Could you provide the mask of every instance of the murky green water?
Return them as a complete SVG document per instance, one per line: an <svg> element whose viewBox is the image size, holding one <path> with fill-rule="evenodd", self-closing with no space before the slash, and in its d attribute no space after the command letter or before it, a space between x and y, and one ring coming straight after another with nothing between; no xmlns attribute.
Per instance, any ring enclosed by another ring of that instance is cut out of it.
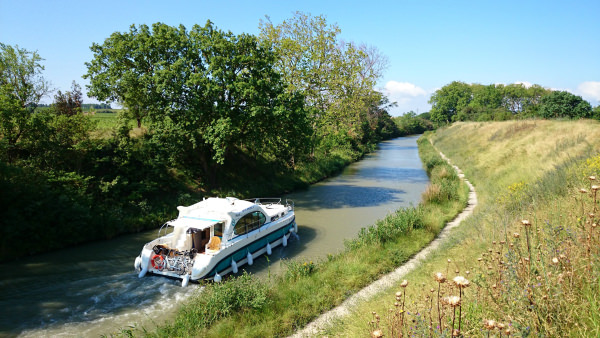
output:
<svg viewBox="0 0 600 338"><path fill-rule="evenodd" d="M157 324L172 318L178 305L199 287L194 284L182 289L179 281L153 276L138 279L133 267L134 258L138 255L143 244L156 236L157 230L144 233L125 236L109 241L85 245L2 265L0 305L3 314L0 318L0 335L47 336L97 336L110 333L137 323L151 330ZM356 236L360 228L371 224L398 208L417 204L428 182L419 158L416 143L417 136L412 136L381 143L378 151L350 166L339 176L314 185L310 189L284 196L295 201L297 222L299 226L299 240L291 240L287 247L276 247L269 259L256 259L253 266L243 268L263 278L281 271L283 259L318 260L342 249L344 240Z"/></svg>

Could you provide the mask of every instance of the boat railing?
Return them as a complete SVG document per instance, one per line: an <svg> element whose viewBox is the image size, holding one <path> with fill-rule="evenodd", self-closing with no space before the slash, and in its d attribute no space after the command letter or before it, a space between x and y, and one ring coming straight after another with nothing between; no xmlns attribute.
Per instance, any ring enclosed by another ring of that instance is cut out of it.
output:
<svg viewBox="0 0 600 338"><path fill-rule="evenodd" d="M282 204L282 199L280 198L272 198L266 197L268 198L256 198L246 199L246 201L248 201L258 205L273 204ZM294 202L291 200L286 199L285 202L285 206L287 206L288 207L290 211L294 210Z"/></svg>
<svg viewBox="0 0 600 338"><path fill-rule="evenodd" d="M160 228L158 232L158 236L156 237L161 237L161 233L164 227L165 231L165 236L167 233L169 224L174 220L170 220L172 221L169 221L163 224Z"/></svg>

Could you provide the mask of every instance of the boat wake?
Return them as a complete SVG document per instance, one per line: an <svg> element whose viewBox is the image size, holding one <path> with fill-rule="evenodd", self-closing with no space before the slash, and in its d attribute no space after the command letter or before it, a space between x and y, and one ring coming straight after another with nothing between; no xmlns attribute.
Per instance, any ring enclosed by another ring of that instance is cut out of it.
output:
<svg viewBox="0 0 600 338"><path fill-rule="evenodd" d="M24 328L19 336L28 337L97 336L110 334L134 327L152 330L157 326L174 317L180 304L200 288L196 283L187 288L181 288L179 281L156 277L140 279L132 271L106 278L106 276L75 281L69 285L65 297L64 307L60 310L56 311L57 304L52 305L38 318L32 318L22 323ZM77 299L77 302L70 302L69 299Z"/></svg>

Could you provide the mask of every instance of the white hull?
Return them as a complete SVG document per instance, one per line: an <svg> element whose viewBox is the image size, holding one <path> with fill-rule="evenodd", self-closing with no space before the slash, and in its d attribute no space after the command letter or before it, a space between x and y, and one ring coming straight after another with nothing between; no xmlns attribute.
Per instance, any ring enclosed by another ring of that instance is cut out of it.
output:
<svg viewBox="0 0 600 338"><path fill-rule="evenodd" d="M180 218L167 224L174 226L174 232L158 238L146 244L134 264L141 278L148 273L182 279L182 285L202 279L220 281L222 276L237 272L242 265L252 265L254 259L264 254L271 255L272 249L280 245L286 245L291 234L297 232L293 207L287 204L284 206L280 203L261 204L258 199L254 204L233 199L235 206L242 211L234 209L224 216L214 213L206 213L207 207L199 203L186 209L180 208ZM204 248L199 241L204 233L217 234L216 226L223 232L220 238L211 237L211 242ZM226 206L220 198L213 205ZM228 220L226 215L232 215ZM199 247L201 251L196 251Z"/></svg>

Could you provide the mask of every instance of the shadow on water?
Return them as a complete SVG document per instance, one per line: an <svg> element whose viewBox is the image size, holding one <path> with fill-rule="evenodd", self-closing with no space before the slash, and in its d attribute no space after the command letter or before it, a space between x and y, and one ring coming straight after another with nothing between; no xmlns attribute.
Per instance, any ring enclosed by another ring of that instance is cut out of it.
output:
<svg viewBox="0 0 600 338"><path fill-rule="evenodd" d="M374 206L392 202L400 202L403 200L398 196L406 192L398 189L379 187L364 187L352 185L337 184L335 185L326 185L316 186L302 194L302 199L298 200L294 199L295 207L299 209L312 210L364 207Z"/></svg>

